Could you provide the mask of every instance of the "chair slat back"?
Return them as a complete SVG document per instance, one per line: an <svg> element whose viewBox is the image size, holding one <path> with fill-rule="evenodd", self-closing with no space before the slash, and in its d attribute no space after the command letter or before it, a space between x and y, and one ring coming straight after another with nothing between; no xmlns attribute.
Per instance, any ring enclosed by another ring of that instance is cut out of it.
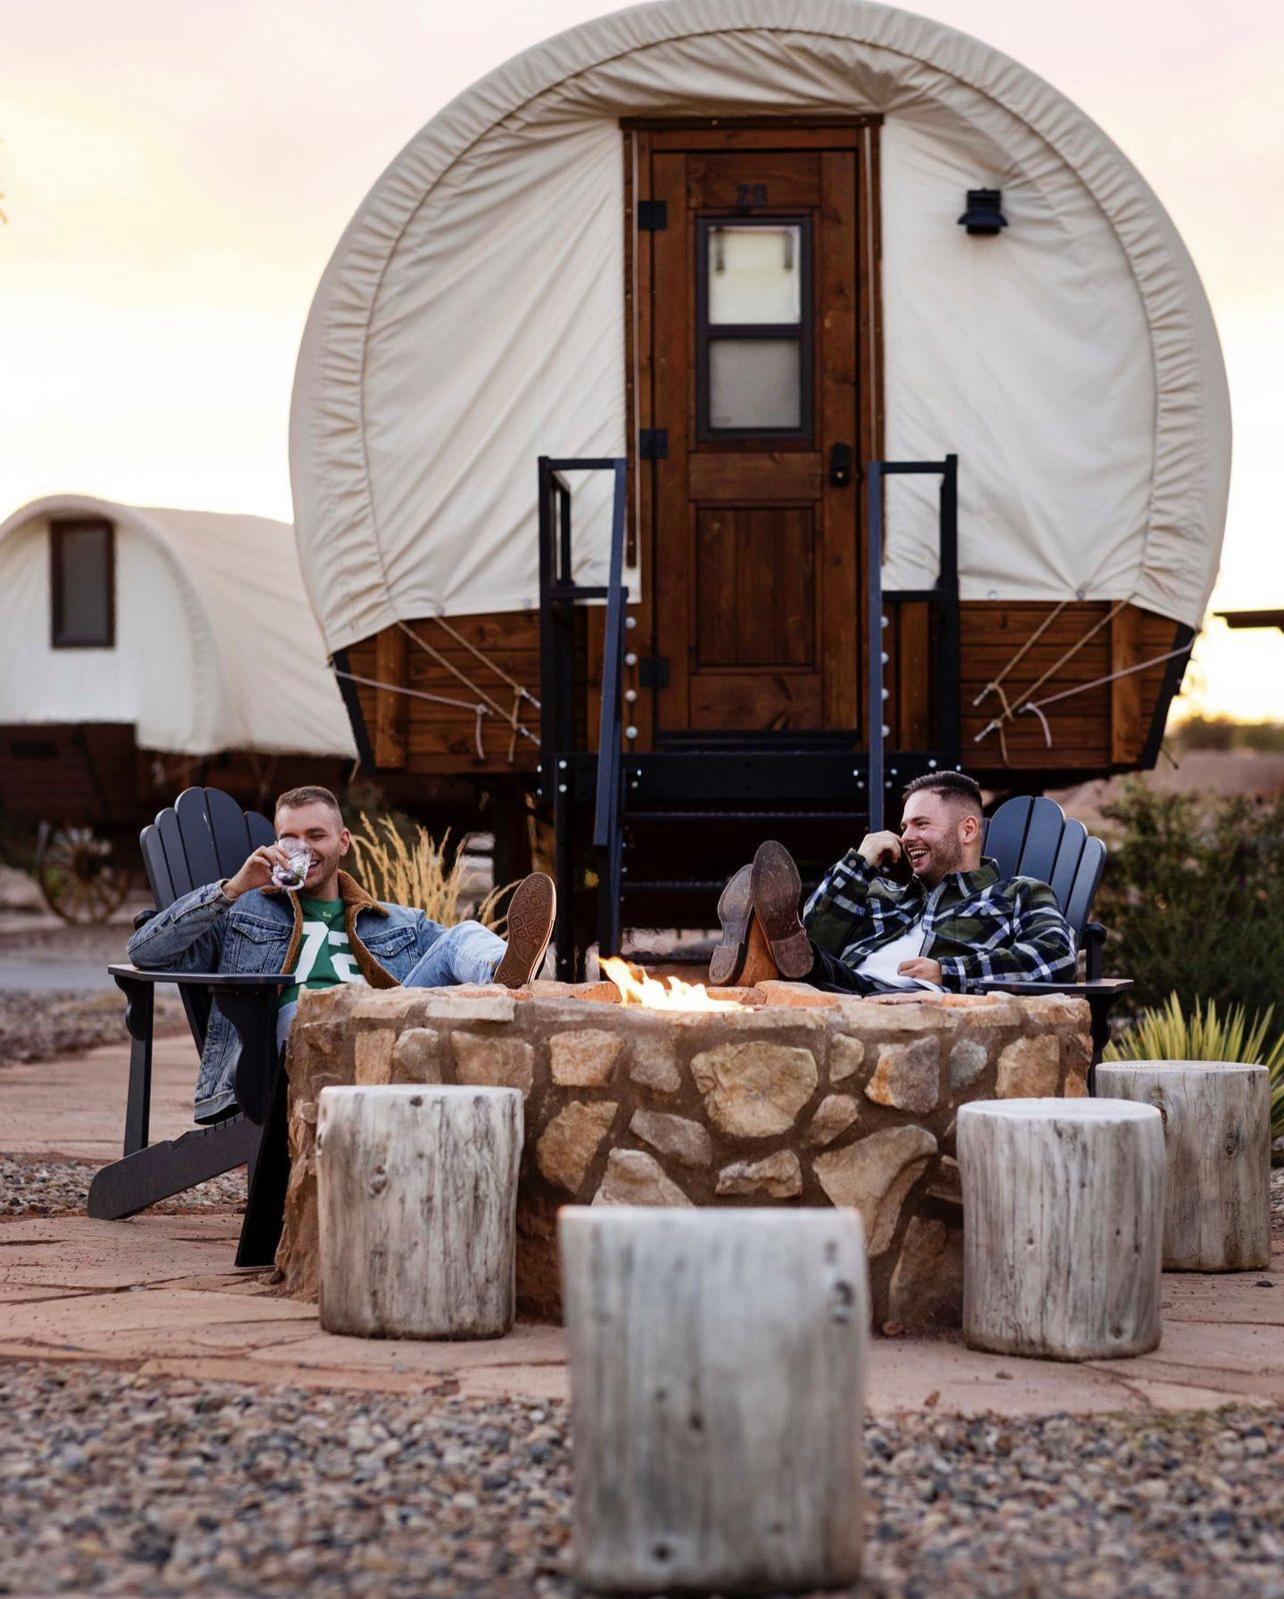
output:
<svg viewBox="0 0 1284 1599"><path fill-rule="evenodd" d="M1081 939L1104 868L1106 849L1102 841L1088 834L1082 823L1065 817L1058 803L1046 797L1017 796L1003 803L984 826L983 852L997 861L1001 877L1027 876L1049 884L1077 941Z"/></svg>
<svg viewBox="0 0 1284 1599"><path fill-rule="evenodd" d="M174 806L179 834L186 859L188 875L192 886L197 887L219 880L221 876L209 815L206 792L203 788L189 788L179 795Z"/></svg>
<svg viewBox="0 0 1284 1599"><path fill-rule="evenodd" d="M156 908L161 911L193 889L234 874L254 848L274 840L273 824L257 812L244 812L232 797L218 789L190 788L178 796L173 807L164 809L140 835L142 853ZM180 991L198 1050L203 1049L212 997L204 990L185 988Z"/></svg>
<svg viewBox="0 0 1284 1599"><path fill-rule="evenodd" d="M985 825L983 836L983 853L996 859L1001 876L1005 878L1016 875L1033 801L1027 796L1018 796L1004 802Z"/></svg>
<svg viewBox="0 0 1284 1599"><path fill-rule="evenodd" d="M1086 841L1072 890L1065 906L1065 915L1078 941L1081 937L1090 914L1093 901L1103 873L1106 856L1106 846L1099 838L1089 836Z"/></svg>
<svg viewBox="0 0 1284 1599"><path fill-rule="evenodd" d="M1019 860L1018 873L1050 884L1057 855L1066 824L1066 819L1059 805L1053 800L1040 796L1034 800Z"/></svg>
<svg viewBox="0 0 1284 1599"><path fill-rule="evenodd" d="M1064 829L1051 876L1047 879L1062 906L1067 905L1077 877L1080 864L1089 836L1083 823L1069 818L1065 823Z"/></svg>
<svg viewBox="0 0 1284 1599"><path fill-rule="evenodd" d="M195 884L191 875L182 838L180 824L175 808L171 807L159 813L155 820L154 825L164 856L172 891L170 899L167 904L191 891ZM165 905L158 905L158 909L165 909Z"/></svg>

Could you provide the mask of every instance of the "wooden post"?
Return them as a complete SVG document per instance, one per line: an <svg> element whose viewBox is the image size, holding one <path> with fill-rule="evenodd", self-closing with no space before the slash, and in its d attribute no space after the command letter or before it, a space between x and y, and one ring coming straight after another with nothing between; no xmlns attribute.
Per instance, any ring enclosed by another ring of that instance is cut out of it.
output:
<svg viewBox="0 0 1284 1599"><path fill-rule="evenodd" d="M1151 1062L1105 1062L1097 1067L1097 1095L1153 1105L1160 1111L1165 1131L1166 1163L1163 1268L1180 1271L1231 1271L1264 1268L1270 1260L1270 1077L1265 1066L1215 1062Z"/></svg>
<svg viewBox="0 0 1284 1599"><path fill-rule="evenodd" d="M1127 676L1116 677L1110 685L1111 727L1111 761L1123 764L1136 764L1143 746L1143 673L1130 672ZM1141 611L1129 604L1114 616L1110 624L1111 673L1127 671L1141 662Z"/></svg>
<svg viewBox="0 0 1284 1599"><path fill-rule="evenodd" d="M524 1121L521 1092L508 1088L395 1085L371 1087L326 1087L320 1095L316 1138L320 1264L320 1320L326 1331L371 1336L444 1339L498 1337L510 1331L515 1313L515 1210Z"/></svg>
<svg viewBox="0 0 1284 1599"><path fill-rule="evenodd" d="M958 1111L957 1141L964 1210L964 1334L968 1346L1003 1353L1069 1360L1137 1355L1158 1346L1164 1162L1162 1122L1153 1107L1101 1098L1089 1100L1030 1099L971 1103Z"/></svg>
<svg viewBox="0 0 1284 1599"><path fill-rule="evenodd" d="M374 761L378 768L401 768L406 765L410 702L406 695L395 691L396 687L408 687L408 639L398 626L392 625L381 630L375 637L375 679L392 687L375 689Z"/></svg>
<svg viewBox="0 0 1284 1599"><path fill-rule="evenodd" d="M758 1209L659 1210L619 1207L566 1207L558 1215L571 1384L574 1473L574 1543L578 1578L589 1590L641 1593L686 1589L731 1593L795 1591L851 1584L860 1566L862 1427L869 1307L863 1230L855 1211Z"/></svg>

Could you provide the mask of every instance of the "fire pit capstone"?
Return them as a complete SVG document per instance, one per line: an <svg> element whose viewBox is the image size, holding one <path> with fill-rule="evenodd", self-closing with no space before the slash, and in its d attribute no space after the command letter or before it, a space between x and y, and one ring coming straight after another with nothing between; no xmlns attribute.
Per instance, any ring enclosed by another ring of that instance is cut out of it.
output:
<svg viewBox="0 0 1284 1599"><path fill-rule="evenodd" d="M972 1099L1085 1094L1090 1051L1087 1005L1073 998L935 995L866 999L831 996L798 984L766 983L753 990L710 990L741 1005L729 1011L656 1011L620 1003L613 985L538 983L515 993L499 988L376 991L347 986L304 992L288 1049L289 1133L293 1164L278 1262L290 1294L316 1297L318 1268L314 1142L318 1095L327 1084L468 1083L518 1087L525 1095L526 1137L518 1204L518 1294L521 1313L549 1319L560 1315L555 1216L563 1203L668 1205L753 1204L853 1205L864 1215L875 1323L960 1325L962 1297L961 1208L953 1138L957 1106Z"/></svg>

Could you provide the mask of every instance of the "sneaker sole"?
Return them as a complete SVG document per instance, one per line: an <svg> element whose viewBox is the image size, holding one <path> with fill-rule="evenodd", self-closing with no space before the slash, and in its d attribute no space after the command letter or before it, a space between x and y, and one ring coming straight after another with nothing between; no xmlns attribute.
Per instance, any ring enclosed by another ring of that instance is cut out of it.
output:
<svg viewBox="0 0 1284 1599"><path fill-rule="evenodd" d="M536 873L525 878L514 892L507 914L507 947L495 973L494 981L510 988L524 987L540 969L551 938L556 910L556 892L552 881L546 874Z"/></svg>

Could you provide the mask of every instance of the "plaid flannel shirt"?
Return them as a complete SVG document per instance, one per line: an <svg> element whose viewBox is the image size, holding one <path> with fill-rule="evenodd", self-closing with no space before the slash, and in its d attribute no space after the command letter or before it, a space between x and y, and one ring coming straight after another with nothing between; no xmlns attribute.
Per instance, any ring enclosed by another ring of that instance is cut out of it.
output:
<svg viewBox="0 0 1284 1599"><path fill-rule="evenodd" d="M955 992L985 978L1074 982L1077 964L1074 939L1050 886L1029 877L1000 878L996 861L987 857L975 871L950 874L929 892L916 878L905 887L878 873L853 849L831 869L806 904L803 921L811 940L852 967L920 922L924 933L921 954L941 963L943 987Z"/></svg>

